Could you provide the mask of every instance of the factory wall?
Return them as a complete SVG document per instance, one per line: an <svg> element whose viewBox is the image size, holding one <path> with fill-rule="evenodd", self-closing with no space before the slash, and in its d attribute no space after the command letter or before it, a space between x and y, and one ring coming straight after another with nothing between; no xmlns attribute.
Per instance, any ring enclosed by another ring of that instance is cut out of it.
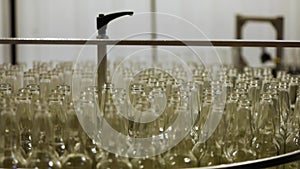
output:
<svg viewBox="0 0 300 169"><path fill-rule="evenodd" d="M137 13L150 12L150 5L149 1L133 0L125 0L121 1L117 0L92 0L86 1L80 0L76 1L72 0L53 0L49 1L43 0L39 1L35 0L18 1L18 35L21 37L48 37L71 38L89 38L96 30L95 18L99 12L107 13L117 11L132 10ZM266 0L262 1L258 0L194 0L184 1L178 0L157 0L157 11L181 17L189 21L202 30L209 39L230 39L235 38L235 15L239 13L244 15L267 16L276 16L283 15L285 18L285 39L300 39L300 9L300 4L299 0L291 0L287 1L277 0ZM54 60L71 60L77 57L81 47L76 47L62 46L58 47L52 46L19 46L18 57L18 62L30 62L33 60L49 60L49 56ZM129 19L125 18L111 24L108 30L111 38L122 38L142 30L150 30L150 19L142 20L134 25L128 24ZM271 26L267 24L257 24L253 23L246 26L244 30L244 37L248 39L275 39L275 32ZM186 30L186 25L176 24L172 28L165 25L158 25L158 32L180 32L180 37L195 38L200 37ZM252 65L257 65L260 49L248 48L244 50L246 54L251 55L245 59ZM1 14L0 19L0 36L7 36L8 31L5 27L7 21L5 15ZM227 63L233 62L231 48L224 48L221 53L223 54ZM0 1L0 5L1 13L5 12L5 8L7 1ZM7 55L7 49L3 50L1 46L0 51L1 59ZM287 50L286 56L298 52L295 50ZM271 53L275 54L273 49L269 49Z"/></svg>

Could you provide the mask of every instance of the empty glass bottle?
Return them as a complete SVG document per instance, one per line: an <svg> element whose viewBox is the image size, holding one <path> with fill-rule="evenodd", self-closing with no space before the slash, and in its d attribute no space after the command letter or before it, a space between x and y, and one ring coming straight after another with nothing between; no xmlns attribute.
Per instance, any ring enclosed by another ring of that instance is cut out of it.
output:
<svg viewBox="0 0 300 169"><path fill-rule="evenodd" d="M62 156L64 154L66 147L65 148L64 137L64 130L66 119L66 112L63 111L63 99L55 89L50 96L49 99L49 108L51 115L52 113L54 132L54 142L52 143L55 148L55 149L59 155L60 156Z"/></svg>
<svg viewBox="0 0 300 169"><path fill-rule="evenodd" d="M189 136L191 135L187 135L178 145L165 154L164 158L166 166L167 169L172 168L183 168L194 167L198 166L198 162L199 163L197 159L193 153L191 149L192 149L192 138ZM191 110L186 107L186 105L181 105L176 109L174 110L178 113L184 113L189 114ZM183 129L176 129L179 130L185 130ZM192 117L190 116L186 116L190 118ZM176 139L176 136L172 136L175 137Z"/></svg>
<svg viewBox="0 0 300 169"><path fill-rule="evenodd" d="M68 106L67 115L68 117L66 121L66 127L67 129L65 134L67 139L67 147L68 147L67 151L62 157L62 168L71 169L92 169L92 161L89 156L85 153L85 150L83 142L81 135L83 131L77 118L75 110L72 103Z"/></svg>
<svg viewBox="0 0 300 169"><path fill-rule="evenodd" d="M256 126L255 137L254 137L252 145L256 152L257 159L262 158L269 157L278 155L280 147L275 137L275 118L273 118L277 115L274 113L274 108L271 95L268 93L264 93L261 98L260 104L259 105L258 116L256 122L255 121Z"/></svg>
<svg viewBox="0 0 300 169"><path fill-rule="evenodd" d="M42 103L37 103L36 106L33 125L35 126L33 129L33 150L31 154L27 160L28 162L27 167L29 168L46 169L57 169L61 168L61 164L59 160L58 159L58 155L56 151L50 146L53 141L53 135L54 137L53 128L53 121L52 116L48 111L46 106L41 104Z"/></svg>
<svg viewBox="0 0 300 169"><path fill-rule="evenodd" d="M19 126L17 122L16 117L17 117L11 101L7 102L6 103L3 99L2 102L2 109L0 119L0 128L1 128L0 132L2 136L1 138L3 145L1 145L1 146L3 150L3 155L0 159L0 167L3 168L21 168L26 166L26 162L21 153L22 149L20 147L19 130Z"/></svg>
<svg viewBox="0 0 300 169"><path fill-rule="evenodd" d="M255 152L251 146L251 141L253 138L253 133L251 123L251 106L250 101L244 98L239 101L239 105L233 120L231 125L234 126L232 131L230 132L234 133L230 136L233 138L228 138L226 139L230 140L225 146L227 151L226 152L226 158L230 163L235 162L240 162L248 160L252 160L256 159Z"/></svg>
<svg viewBox="0 0 300 169"><path fill-rule="evenodd" d="M29 93L23 92L19 92L17 97L16 98L16 105L17 109L16 110L20 126L20 131L21 145L25 153L26 158L32 150L32 127L33 113L31 107L31 95L30 97Z"/></svg>

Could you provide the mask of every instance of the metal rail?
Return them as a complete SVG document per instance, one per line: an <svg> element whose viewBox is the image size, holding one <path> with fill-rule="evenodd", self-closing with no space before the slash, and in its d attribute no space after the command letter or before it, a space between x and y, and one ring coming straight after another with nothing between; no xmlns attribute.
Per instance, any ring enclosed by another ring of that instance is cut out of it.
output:
<svg viewBox="0 0 300 169"><path fill-rule="evenodd" d="M231 47L300 47L300 41L284 40L116 40L108 39L110 40L92 39L76 39L54 38L0 38L0 44L9 44L32 45L116 45L139 46L208 46Z"/></svg>
<svg viewBox="0 0 300 169"><path fill-rule="evenodd" d="M255 160L247 161L238 163L228 164L221 165L208 167L192 168L190 169L255 169L266 168L280 165L288 163L295 161L300 160L300 150L298 150L293 152L280 155L273 157L266 158Z"/></svg>

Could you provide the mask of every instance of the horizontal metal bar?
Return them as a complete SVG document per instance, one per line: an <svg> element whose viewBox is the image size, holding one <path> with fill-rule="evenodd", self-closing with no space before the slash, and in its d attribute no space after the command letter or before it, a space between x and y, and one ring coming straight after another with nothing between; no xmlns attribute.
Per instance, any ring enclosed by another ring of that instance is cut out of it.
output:
<svg viewBox="0 0 300 169"><path fill-rule="evenodd" d="M280 165L285 164L291 162L300 160L300 150L299 150L289 153L272 157L255 160L248 161L237 163L220 165L216 166L207 167L193 168L194 169L255 169L271 167Z"/></svg>
<svg viewBox="0 0 300 169"><path fill-rule="evenodd" d="M282 40L116 40L108 39L110 40L94 39L75 39L53 38L0 38L0 44L11 44L34 45L95 45L99 44L108 45L117 45L140 46L206 46L239 47L300 47L300 41Z"/></svg>

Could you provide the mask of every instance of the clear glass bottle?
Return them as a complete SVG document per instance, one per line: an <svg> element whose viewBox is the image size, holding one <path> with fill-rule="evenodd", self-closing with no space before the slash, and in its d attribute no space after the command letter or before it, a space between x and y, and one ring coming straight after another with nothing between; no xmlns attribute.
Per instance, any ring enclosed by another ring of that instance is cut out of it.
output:
<svg viewBox="0 0 300 169"><path fill-rule="evenodd" d="M25 153L25 157L29 157L28 156L32 149L32 127L33 113L31 107L31 95L30 97L29 93L23 92L19 92L16 98L16 110L18 118L18 121L20 125L20 130L21 146L23 149Z"/></svg>
<svg viewBox="0 0 300 169"><path fill-rule="evenodd" d="M290 113L290 99L288 91L288 84L285 82L280 82L279 85L279 90L278 94L279 104L280 119L282 127L282 128L286 133L286 129L285 128L288 122Z"/></svg>
<svg viewBox="0 0 300 169"><path fill-rule="evenodd" d="M285 153L292 152L300 149L300 125L299 121L300 117L300 96L298 95L296 99L294 111L288 124L287 128L288 134L287 132L287 137L285 141ZM287 169L298 168L299 164L299 161L294 161L296 162L289 163L284 165L285 169Z"/></svg>
<svg viewBox="0 0 300 169"><path fill-rule="evenodd" d="M65 148L64 137L64 130L66 119L66 112L63 111L63 102L62 98L56 90L55 89L49 97L48 103L49 105L49 110L52 115L54 131L54 141L52 144L52 145L60 156L61 156L64 154L66 147Z"/></svg>
<svg viewBox="0 0 300 169"><path fill-rule="evenodd" d="M1 93L3 98L7 99L7 101L11 98L12 94L12 89L10 84L6 83L2 83L1 85L0 83L0 93Z"/></svg>
<svg viewBox="0 0 300 169"><path fill-rule="evenodd" d="M12 92L15 93L18 91L18 85L17 76L15 72L11 70L7 70L9 71L6 71L6 74L5 79L6 83L10 84L11 88L12 88Z"/></svg>
<svg viewBox="0 0 300 169"><path fill-rule="evenodd" d="M211 109L212 101L212 95L210 89L206 89L205 92L203 99L203 102L201 107L201 111L199 112L199 116L196 120L195 125L194 123L193 129L197 134L196 136L198 137L204 133L201 133L201 132L206 121L208 117L210 109ZM196 138L195 140L197 141Z"/></svg>
<svg viewBox="0 0 300 169"><path fill-rule="evenodd" d="M3 145L1 145L1 147L3 146L3 155L0 159L0 167L3 168L21 168L26 166L26 161L22 155L22 154L19 141L20 141L19 136L20 132L16 114L11 101L7 102L3 100L0 102L5 103L1 105L3 106L1 113L0 120L0 128L1 128L0 132L2 136L1 138Z"/></svg>
<svg viewBox="0 0 300 169"><path fill-rule="evenodd" d="M165 167L165 162L161 155L157 155L153 156L147 156L139 158L133 158L131 161L131 163L133 167L133 169L150 169L157 168L164 169ZM141 147L134 147L140 151L141 149L142 151L144 147L140 146ZM151 150L150 151L152 150L150 149L148 146L147 151ZM154 148L153 151L155 151Z"/></svg>
<svg viewBox="0 0 300 169"><path fill-rule="evenodd" d="M274 112L274 108L271 95L268 93L264 93L261 98L260 104L259 105L258 116L256 122L255 121L256 126L255 137L254 137L252 145L256 152L256 155L258 159L263 158L275 156L279 154L279 145L277 142L275 135L274 116L275 116Z"/></svg>
<svg viewBox="0 0 300 169"><path fill-rule="evenodd" d="M31 111L34 111L35 107L35 103L40 100L41 100L40 95L40 89L39 85L35 84L29 84L29 85L25 87L28 89L29 89L31 97L31 108L30 106Z"/></svg>
<svg viewBox="0 0 300 169"><path fill-rule="evenodd" d="M33 73L28 71L26 72L24 72L24 83L23 81L24 87L25 87L31 84L36 84L37 82Z"/></svg>
<svg viewBox="0 0 300 169"><path fill-rule="evenodd" d="M80 125L80 124L76 115L76 113L72 103L71 103L67 111L67 115L68 117L66 121L66 130L65 134L68 139L67 142L67 147L68 147L67 151L62 157L62 168L67 169L92 169L92 161L90 157L85 153L85 150L83 142L81 135L84 132Z"/></svg>
<svg viewBox="0 0 300 169"><path fill-rule="evenodd" d="M160 155L151 156L155 154L155 147L159 146L160 143L156 142L152 142L152 144L145 150L143 146L137 145L139 146L134 146L133 148L138 150L140 151L148 151L144 153L148 153L150 154L146 156L141 158L132 158L131 163L133 167L133 169L145 169L160 168L164 169L165 167L165 162L161 155L159 154ZM144 124L143 123L143 127L140 127L140 122L139 125L135 125L137 130L139 130L141 134L143 131L143 135L135 135L135 137L143 136L143 138L151 138L152 136L156 136L165 130L160 130L161 127L164 128L161 124L159 119L157 119L150 123ZM142 106L147 104L144 99L144 101L140 103L140 106L137 105L137 109L138 108L142 111L143 111L147 110L147 106ZM155 113L155 108L151 107L154 109L151 109L153 112L150 111L146 113ZM134 122L137 123L139 122Z"/></svg>
<svg viewBox="0 0 300 169"><path fill-rule="evenodd" d="M28 162L27 167L29 168L46 169L59 169L61 168L61 164L58 158L58 155L56 151L50 146L53 140L54 133L53 130L53 121L52 116L48 111L46 104L37 103L34 115L33 125L35 126L33 129L33 150L31 154L27 160Z"/></svg>
<svg viewBox="0 0 300 169"><path fill-rule="evenodd" d="M291 77L288 88L288 91L290 99L290 104L293 105L295 104L296 100L297 94L299 83L299 79L296 77Z"/></svg>
<svg viewBox="0 0 300 169"><path fill-rule="evenodd" d="M220 160L221 161L219 154L218 156L219 150L220 149L218 149L215 141L214 138L211 137L203 143L198 143L194 146L193 151L198 153L195 153L198 159L200 168L201 167L212 166L220 164ZM204 135L207 133L203 133Z"/></svg>
<svg viewBox="0 0 300 169"><path fill-rule="evenodd" d="M256 117L257 115L258 108L260 96L260 93L261 89L259 85L259 81L257 80L251 80L249 86L248 92L249 100L251 101L252 107L251 113L252 113L251 117ZM252 127L254 126L253 122L252 124L251 123ZM253 118L252 121L254 120Z"/></svg>
<svg viewBox="0 0 300 169"><path fill-rule="evenodd" d="M192 151L192 144L190 135L188 135L175 147L173 147L169 152L168 151L164 157L165 162L166 166L167 169L176 168L186 168L197 167L199 163L199 162L195 156ZM181 105L174 111L177 111L177 113L190 113L190 111L192 110L188 109L187 105ZM187 116L187 118L192 118L189 116ZM177 137L175 136L170 136L173 137ZM176 129L179 130L181 129Z"/></svg>
<svg viewBox="0 0 300 169"><path fill-rule="evenodd" d="M50 74L46 73L41 73L39 77L41 78L39 78L40 82L39 80L40 89L41 99L44 99L42 100L46 101L51 92L51 79Z"/></svg>
<svg viewBox="0 0 300 169"><path fill-rule="evenodd" d="M226 159L231 163L236 162L240 162L248 160L254 160L256 157L252 147L251 146L251 140L253 139L252 128L251 123L252 125L251 119L252 121L251 114L251 105L249 100L245 99L241 99L239 102L239 105L234 118L232 126L234 126L233 129L232 133L231 138L226 138L232 140L226 146Z"/></svg>

